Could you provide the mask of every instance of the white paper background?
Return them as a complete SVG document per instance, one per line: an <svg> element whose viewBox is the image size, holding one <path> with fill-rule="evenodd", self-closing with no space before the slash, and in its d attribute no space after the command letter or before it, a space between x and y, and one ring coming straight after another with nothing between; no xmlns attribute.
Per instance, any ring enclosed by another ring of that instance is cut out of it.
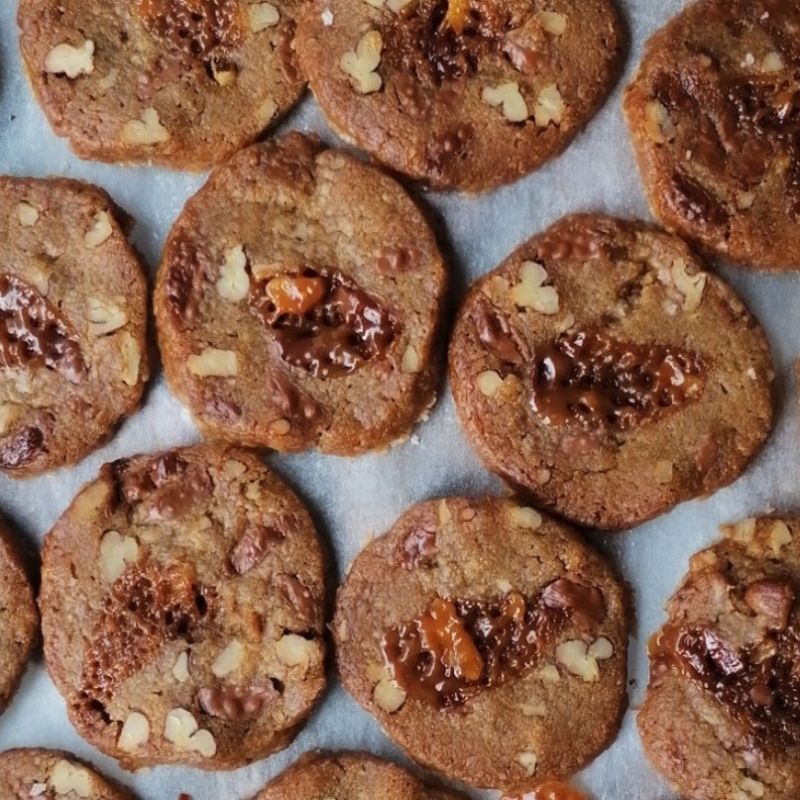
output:
<svg viewBox="0 0 800 800"><path fill-rule="evenodd" d="M795 508L798 461L798 430L791 367L800 350L799 280L797 274L778 276L752 275L743 270L723 269L768 330L777 361L779 398L776 433L756 463L736 484L707 500L689 503L631 533L590 538L613 558L636 592L638 625L631 643L631 709L636 709L646 682L646 640L662 617L662 606L686 568L689 555L716 537L717 523L768 510ZM469 280L493 267L517 244L565 213L587 209L649 218L620 111L621 90L638 62L644 39L683 5L679 0L625 0L620 4L630 27L632 44L625 77L597 118L562 157L532 176L477 200L429 193L425 200L437 210L446 227L455 301ZM429 421L420 426L413 440L387 453L350 460L308 454L267 459L306 497L335 553L339 576L371 535L385 531L408 505L432 496L500 490L499 484L479 466L459 430L449 390L445 390ZM232 773L210 773L162 767L131 776L81 740L67 721L64 704L49 679L39 656L28 672L16 700L0 720L0 748L27 745L62 747L83 756L134 790L142 800L173 800L179 792L190 792L195 800L234 800L248 797L303 752L314 747L363 749L403 759L372 718L345 694L334 678L322 704L290 749L265 761ZM204 178L148 168L129 169L80 161L50 131L29 90L20 67L15 20L17 0L0 0L0 172L38 176L53 174L87 179L104 187L137 221L133 238L153 271L169 225ZM81 486L94 477L101 463L126 455L196 441L198 434L157 371L144 407L107 446L74 468L20 483L0 476L0 509L12 519L30 542L38 543ZM630 710L616 743L575 780L597 800L669 800L671 793L646 765ZM284 127L317 131L333 142L311 98L306 98ZM494 797L491 793L472 792L473 797Z"/></svg>

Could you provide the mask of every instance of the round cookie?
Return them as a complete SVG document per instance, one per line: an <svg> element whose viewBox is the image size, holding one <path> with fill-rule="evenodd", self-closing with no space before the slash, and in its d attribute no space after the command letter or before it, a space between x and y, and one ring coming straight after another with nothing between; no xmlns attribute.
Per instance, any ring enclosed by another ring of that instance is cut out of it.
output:
<svg viewBox="0 0 800 800"><path fill-rule="evenodd" d="M146 317L147 288L144 272L117 219L118 211L104 191L73 180L0 177L0 410L0 469L14 477L29 476L79 460L109 437L120 422L138 407L147 378Z"/></svg>
<svg viewBox="0 0 800 800"><path fill-rule="evenodd" d="M730 287L710 272L680 239L641 224L596 215L567 216L517 249L501 265L472 284L459 313L450 347L450 373L457 410L469 439L487 466L545 508L583 525L613 530L637 524L689 498L710 493L737 478L763 443L772 427L772 358L763 331Z"/></svg>
<svg viewBox="0 0 800 800"><path fill-rule="evenodd" d="M70 754L59 751L34 748L19 748L0 753L0 795L6 800L29 800L36 797L64 800L132 800L131 794L110 782Z"/></svg>
<svg viewBox="0 0 800 800"><path fill-rule="evenodd" d="M154 303L164 367L171 389L188 406L205 435L245 445L293 452L314 446L327 453L349 455L386 446L404 436L433 402L438 373L437 336L446 280L444 265L433 236L421 212L398 184L378 171L298 133L252 147L213 172L208 182L188 203L170 232L159 271Z"/></svg>
<svg viewBox="0 0 800 800"><path fill-rule="evenodd" d="M18 13L22 56L36 97L57 134L67 138L77 156L101 161L150 162L181 169L199 170L220 162L257 137L297 102L306 86L298 71L292 45L300 0L285 0L279 4L254 0L118 0L113 3L98 3L94 0L21 0Z"/></svg>
<svg viewBox="0 0 800 800"><path fill-rule="evenodd" d="M529 790L543 780L563 777L582 768L614 740L626 703L627 617L623 588L607 563L569 528L511 500L488 498L476 499L450 498L418 504L401 516L389 533L369 544L355 560L339 593L333 630L337 646L337 663L343 685L415 760L470 785L514 793Z"/></svg>
<svg viewBox="0 0 800 800"><path fill-rule="evenodd" d="M392 168L437 188L453 188L475 192L515 180L561 152L596 112L616 80L623 57L624 33L612 0L382 0L312 0L305 9L298 28L296 47L302 69L330 124L343 136Z"/></svg>
<svg viewBox="0 0 800 800"><path fill-rule="evenodd" d="M156 764L183 764L210 770L229 769L251 762L287 745L311 712L325 686L323 624L323 555L309 514L291 490L250 452L205 445L120 460L104 466L98 479L85 487L53 528L44 544L40 602L47 667L66 703L71 722L86 740L130 769Z"/></svg>
<svg viewBox="0 0 800 800"><path fill-rule="evenodd" d="M38 636L38 617L32 588L23 565L19 557L6 524L0 519L0 714L6 709L18 686Z"/></svg>
<svg viewBox="0 0 800 800"><path fill-rule="evenodd" d="M800 609L800 519L752 518L723 528L724 539L691 557L689 572L667 605L668 620L650 642L650 682L638 718L639 731L648 759L687 800L793 800L800 795Z"/></svg>
<svg viewBox="0 0 800 800"><path fill-rule="evenodd" d="M323 798L327 800L348 800L371 797L387 800L456 800L457 794L428 788L408 771L392 763L364 753L343 753L335 754L311 753L302 757L290 768L273 780L257 796L253 800L296 800L300 798Z"/></svg>
<svg viewBox="0 0 800 800"><path fill-rule="evenodd" d="M638 73L627 90L624 107L651 208L662 223L717 255L757 268L800 268L800 95L797 88L800 77L800 3L795 0L701 0L692 3L649 40Z"/></svg>

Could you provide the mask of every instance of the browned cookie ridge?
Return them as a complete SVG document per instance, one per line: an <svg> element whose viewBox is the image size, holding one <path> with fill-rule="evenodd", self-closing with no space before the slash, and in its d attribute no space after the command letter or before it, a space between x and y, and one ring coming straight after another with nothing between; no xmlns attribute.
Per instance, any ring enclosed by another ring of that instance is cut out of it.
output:
<svg viewBox="0 0 800 800"><path fill-rule="evenodd" d="M21 0L18 14L23 59L36 96L56 133L67 138L79 157L111 161L151 162L182 169L201 169L221 161L254 139L299 99L305 84L296 66L292 43L300 0L284 0L279 4L257 0L117 0L111 3L94 0Z"/></svg>
<svg viewBox="0 0 800 800"><path fill-rule="evenodd" d="M457 410L465 431L487 466L548 509L581 524L612 530L635 525L685 500L714 491L739 476L772 430L772 357L762 329L730 287L706 268L681 240L643 224L588 214L564 218L517 249L499 267L472 284L458 316L450 346L449 367Z"/></svg>
<svg viewBox="0 0 800 800"><path fill-rule="evenodd" d="M415 505L400 518L388 534L370 543L356 559L339 593L333 629L337 646L337 662L343 685L414 759L470 785L521 793L546 778L561 778L582 768L615 738L626 703L627 618L623 589L610 567L569 528L511 500L449 498Z"/></svg>
<svg viewBox="0 0 800 800"><path fill-rule="evenodd" d="M341 152L325 148L316 140L292 133L282 139L248 148L212 174L208 182L188 203L170 232L159 271L154 301L163 361L170 387L189 408L205 434L241 444L293 451L316 447L325 452L347 455L384 447L403 437L433 402L438 373L437 334L446 281L445 268L435 240L420 211L402 188L387 176Z"/></svg>
<svg viewBox="0 0 800 800"><path fill-rule="evenodd" d="M116 217L117 210L106 193L88 184L70 180L0 177L0 410L0 469L15 477L32 475L79 460L110 436L117 425L138 407L148 375L146 336L147 285L143 269Z"/></svg>
<svg viewBox="0 0 800 800"><path fill-rule="evenodd" d="M792 518L750 518L723 528L724 540L692 556L689 572L667 606L668 620L650 642L650 682L637 722L648 759L689 800L793 800L800 795L800 597L800 521Z"/></svg>
<svg viewBox="0 0 800 800"><path fill-rule="evenodd" d="M652 211L669 228L688 237L715 254L753 267L779 269L800 268L800 2L796 0L699 0L691 4L650 39L637 75L626 91L625 110Z"/></svg>
<svg viewBox="0 0 800 800"><path fill-rule="evenodd" d="M45 540L40 600L46 659L50 674L66 701L71 721L84 738L131 769L153 764L185 764L205 769L230 769L261 758L287 745L310 713L324 688L323 563L321 547L308 512L289 488L252 454L231 448L204 445L116 461L103 467L98 479L84 487Z"/></svg>
<svg viewBox="0 0 800 800"><path fill-rule="evenodd" d="M307 5L299 25L296 43L301 67L330 123L342 135L394 169L438 187L478 191L515 180L562 151L599 108L617 76L624 49L621 24L611 0L337 0L315 0Z"/></svg>

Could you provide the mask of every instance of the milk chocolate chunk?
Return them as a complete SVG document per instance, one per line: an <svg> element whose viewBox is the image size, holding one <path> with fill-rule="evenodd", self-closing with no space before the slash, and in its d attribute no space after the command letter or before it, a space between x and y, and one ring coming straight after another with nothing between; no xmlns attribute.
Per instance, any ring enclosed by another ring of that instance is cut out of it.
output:
<svg viewBox="0 0 800 800"><path fill-rule="evenodd" d="M278 698L280 694L271 683L265 686L238 687L232 686L206 687L199 690L197 696L197 701L204 713L210 716L234 722L238 722L258 717L266 706Z"/></svg>

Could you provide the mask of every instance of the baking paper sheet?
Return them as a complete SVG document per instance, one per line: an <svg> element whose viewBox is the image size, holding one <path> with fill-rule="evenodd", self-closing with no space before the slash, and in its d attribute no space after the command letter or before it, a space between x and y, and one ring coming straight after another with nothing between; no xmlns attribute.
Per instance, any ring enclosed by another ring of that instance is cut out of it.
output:
<svg viewBox="0 0 800 800"><path fill-rule="evenodd" d="M663 604L686 569L689 555L716 538L718 523L772 510L797 508L798 424L792 365L800 350L800 277L754 275L738 268L721 268L765 325L773 345L778 373L777 427L771 440L752 467L737 483L706 500L689 503L629 533L589 537L610 556L635 590L637 621L630 649L630 708L616 742L575 780L597 800L669 800L674 796L646 763L635 729L634 714L647 681L646 641L662 618ZM683 5L679 0L620 0L633 42L625 76L599 115L564 155L537 173L513 185L476 199L428 192L424 198L444 224L455 304L470 280L493 267L520 242L569 211L592 210L649 218L621 113L621 91L637 65L645 38ZM267 461L288 478L309 504L336 558L338 577L372 535L384 532L408 505L437 495L501 491L500 483L481 468L459 430L449 388L443 387L438 405L408 442L387 452L351 460L317 455L270 456ZM185 791L196 800L237 800L249 797L309 748L362 749L408 762L383 734L376 722L343 691L334 678L321 706L289 749L255 765L227 774L163 767L129 775L83 741L69 724L64 705L38 655L10 709L0 718L0 749L26 745L65 748L85 758L135 791L142 800L172 800ZM86 179L102 186L138 221L132 237L154 272L169 225L205 177L147 168L125 168L79 161L51 131L33 98L21 70L15 20L17 0L0 0L0 172L32 176L59 175ZM80 487L95 476L101 463L123 456L197 441L198 435L186 413L167 390L158 366L143 409L123 426L111 443L76 466L35 480L15 481L0 476L0 506L30 543L37 545ZM318 132L325 140L336 142L309 96L282 127ZM471 797L496 797L494 793L472 791Z"/></svg>

